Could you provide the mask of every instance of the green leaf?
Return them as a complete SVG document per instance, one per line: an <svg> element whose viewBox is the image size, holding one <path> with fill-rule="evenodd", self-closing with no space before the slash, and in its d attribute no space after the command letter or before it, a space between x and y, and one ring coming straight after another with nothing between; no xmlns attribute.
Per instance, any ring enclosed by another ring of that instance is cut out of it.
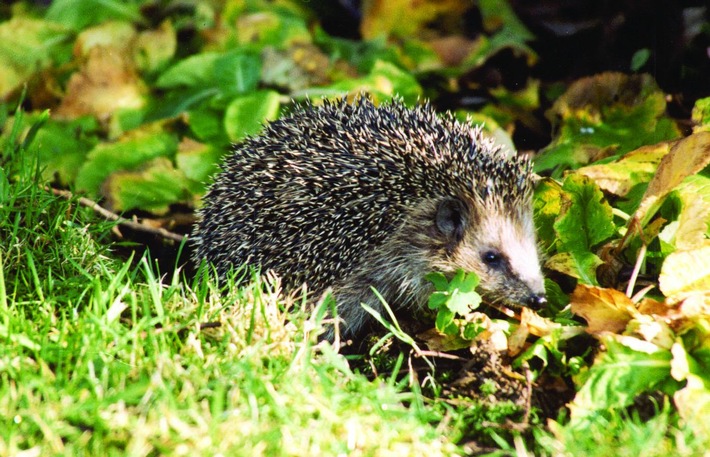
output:
<svg viewBox="0 0 710 457"><path fill-rule="evenodd" d="M538 184L535 189L534 196L534 219L536 226L538 238L547 251L552 248L557 240L557 233L554 227L555 222L563 211L563 207L568 207L570 203L568 195L557 182L549 178L543 178Z"/></svg>
<svg viewBox="0 0 710 457"><path fill-rule="evenodd" d="M223 155L228 151L224 149L210 145L195 143L193 148L183 149L181 144L181 149L176 156L176 163L177 169L181 171L187 179L191 180L190 191L193 193L200 194L204 192L205 184L219 169L218 163Z"/></svg>
<svg viewBox="0 0 710 457"><path fill-rule="evenodd" d="M193 134L201 141L219 144L228 144L229 140L224 129L223 116L222 112L209 108L198 108L188 111L187 122Z"/></svg>
<svg viewBox="0 0 710 457"><path fill-rule="evenodd" d="M625 75L618 73L605 73L597 76L580 79L572 84L564 95L557 99L549 115L560 122L558 136L541 153L535 160L535 171L555 169L558 177L563 169L574 168L612 156L620 156L642 146L676 138L680 134L674 123L665 113L666 104L664 95L649 75Z"/></svg>
<svg viewBox="0 0 710 457"><path fill-rule="evenodd" d="M436 309L447 314L451 312L463 315L478 307L481 302L481 297L475 290L479 283L479 277L474 273L467 273L459 269L449 283L443 274L436 272L428 274L425 278L434 284L436 291L429 297L428 306L431 309Z"/></svg>
<svg viewBox="0 0 710 457"><path fill-rule="evenodd" d="M459 289L461 289L465 281L465 274L464 270L460 269L456 271L454 276L451 280L449 284L448 289L449 293L455 293Z"/></svg>
<svg viewBox="0 0 710 457"><path fill-rule="evenodd" d="M671 361L672 356L669 350L653 350L652 345L630 337L625 341L637 341L651 347L647 350L642 351L633 349L611 337L603 338L606 349L597 359L586 375L586 379L570 406L573 422L583 421L586 417L599 410L622 408L631 404L636 396L644 392L650 392L670 377Z"/></svg>
<svg viewBox="0 0 710 457"><path fill-rule="evenodd" d="M456 291L451 296L446 306L452 311L461 315L463 315L478 307L481 302L481 298L479 294L474 291L468 292Z"/></svg>
<svg viewBox="0 0 710 457"><path fill-rule="evenodd" d="M475 47L474 52L466 58L464 68L472 68L481 66L487 60L504 49L510 49L519 54L527 57L528 62L531 66L537 59L537 54L525 43L534 39L534 35L530 32L515 14L514 10L510 6L507 1L493 0L482 0L478 3L483 17L484 27L487 31L492 32L492 36L480 35L479 45Z"/></svg>
<svg viewBox="0 0 710 457"><path fill-rule="evenodd" d="M96 130L98 125L93 117L84 117L71 122L58 122L50 120L38 131L34 141L28 150L37 153L43 178L50 182L56 180L62 185L66 186L73 183L81 167L85 163L88 152L97 144Z"/></svg>
<svg viewBox="0 0 710 457"><path fill-rule="evenodd" d="M239 16L236 28L237 39L240 45L261 49L267 46L283 49L295 43L311 43L311 34L308 29L305 18L300 17L284 10L280 11L264 10L253 14L247 14Z"/></svg>
<svg viewBox="0 0 710 457"><path fill-rule="evenodd" d="M240 51L236 52L230 52L220 56L215 60L213 74L214 82L215 86L219 88L225 97L230 97L234 95L248 93L256 89L261 75L261 58L256 54Z"/></svg>
<svg viewBox="0 0 710 457"><path fill-rule="evenodd" d="M567 212L572 218L576 219L577 225L571 226L580 228L584 235L585 247L589 248L598 244L615 234L615 226L613 222L612 208L604 198L603 194L595 183L589 179L577 174L572 174L564 181L563 188L571 197L571 204ZM565 243L565 235L575 235L573 234L559 234ZM562 228L556 224L556 228Z"/></svg>
<svg viewBox="0 0 710 457"><path fill-rule="evenodd" d="M224 120L225 129L230 140L236 142L240 141L248 136L256 134L262 130L265 121L277 119L280 107L280 96L277 92L271 91L260 91L251 94L237 97L227 107Z"/></svg>
<svg viewBox="0 0 710 457"><path fill-rule="evenodd" d="M364 77L343 80L329 86L318 88L312 88L295 93L294 96L299 98L340 97L349 94L355 95L364 92L369 93L375 101L385 101L396 95L401 97L406 104L415 104L422 95L422 89L414 76L409 72L403 70L391 63L377 60L370 73Z"/></svg>
<svg viewBox="0 0 710 457"><path fill-rule="evenodd" d="M438 291L431 294L428 301L428 307L433 310L439 309L449 301L449 296L448 292Z"/></svg>
<svg viewBox="0 0 710 457"><path fill-rule="evenodd" d="M216 63L224 54L213 52L205 52L190 56L180 61L166 70L156 81L155 86L159 88L173 88L183 86L202 86L207 84L214 79L214 71Z"/></svg>
<svg viewBox="0 0 710 457"><path fill-rule="evenodd" d="M56 23L23 17L16 17L4 22L0 22L0 99L6 99L8 94L25 82L35 73L54 64L63 63L71 56L70 32Z"/></svg>
<svg viewBox="0 0 710 457"><path fill-rule="evenodd" d="M169 209L169 205L183 201L186 197L188 184L184 175L173 167L171 161L164 157L159 157L143 165L139 169L131 171L118 171L111 174L106 181L104 192L112 208L116 211L125 211L133 209L138 209L164 215Z"/></svg>
<svg viewBox="0 0 710 457"><path fill-rule="evenodd" d="M600 262L599 258L591 252L593 247L612 236L616 229L613 223L612 207L604 200L602 192L588 177L572 173L565 181L562 188L570 199L563 209L563 212L555 222L554 227L559 240L558 255L567 255L567 262L577 271L577 275L585 284L597 285L595 271Z"/></svg>
<svg viewBox="0 0 710 457"><path fill-rule="evenodd" d="M202 89L209 89L228 98L238 94L248 93L256 89L260 78L261 70L261 60L259 56L251 52L239 50L223 53L207 52L187 57L166 70L157 80L156 86L162 88L169 88L188 87Z"/></svg>
<svg viewBox="0 0 710 457"><path fill-rule="evenodd" d="M47 19L64 25L76 30L82 29L92 24L98 24L112 19L140 23L142 20L138 4L134 2L127 2L123 0L54 0L47 11L46 16Z"/></svg>
<svg viewBox="0 0 710 457"><path fill-rule="evenodd" d="M348 62L355 67L360 74L367 74L371 72L376 62L379 61L388 62L400 67L404 66L400 54L392 47L388 46L386 39L376 39L364 41L355 41L331 36L326 33L320 28L316 28L314 35L315 43L326 52L330 54L332 60L341 59Z"/></svg>
<svg viewBox="0 0 710 457"><path fill-rule="evenodd" d="M481 296L474 290L479 282L478 276L473 273L466 274L463 270L458 270L457 274L453 278L449 286L450 294L449 300L447 306L452 312L463 315L478 307L481 302Z"/></svg>
<svg viewBox="0 0 710 457"><path fill-rule="evenodd" d="M648 61L651 55L651 51L647 48L643 48L636 51L633 55L631 61L630 67L633 72L638 72Z"/></svg>
<svg viewBox="0 0 710 457"><path fill-rule="evenodd" d="M445 334L450 334L451 329L450 328L454 322L454 312L446 308L440 308L436 318L435 325L436 329Z"/></svg>
<svg viewBox="0 0 710 457"><path fill-rule="evenodd" d="M448 290L448 285L449 283L445 275L439 272L431 272L425 276L425 279L433 283L435 290L440 291L444 291Z"/></svg>
<svg viewBox="0 0 710 457"><path fill-rule="evenodd" d="M694 132L701 131L701 130L710 131L710 97L697 100L693 108L692 113L692 120L696 125L694 128Z"/></svg>
<svg viewBox="0 0 710 457"><path fill-rule="evenodd" d="M131 131L115 143L102 143L93 148L88 155L86 163L82 166L77 175L76 184L77 189L87 191L93 196L98 195L99 189L103 182L111 173L121 170L128 170L157 157L166 157L174 155L177 149L177 138L173 135L160 130L160 126L149 126L138 130Z"/></svg>

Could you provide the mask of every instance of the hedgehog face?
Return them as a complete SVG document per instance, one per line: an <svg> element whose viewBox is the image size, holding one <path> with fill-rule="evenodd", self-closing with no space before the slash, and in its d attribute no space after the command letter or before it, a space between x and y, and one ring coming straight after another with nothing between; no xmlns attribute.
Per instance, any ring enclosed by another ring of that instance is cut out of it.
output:
<svg viewBox="0 0 710 457"><path fill-rule="evenodd" d="M504 209L494 201L479 202L467 205L463 199L449 198L441 201L438 206L435 219L435 225L441 238L446 240L444 257L439 256L437 268L447 272L453 272L459 269L475 272L481 279L479 289L485 301L493 305L500 304L515 308L522 306L537 308L545 303L543 278L540 267L530 205L518 205L514 211Z"/></svg>

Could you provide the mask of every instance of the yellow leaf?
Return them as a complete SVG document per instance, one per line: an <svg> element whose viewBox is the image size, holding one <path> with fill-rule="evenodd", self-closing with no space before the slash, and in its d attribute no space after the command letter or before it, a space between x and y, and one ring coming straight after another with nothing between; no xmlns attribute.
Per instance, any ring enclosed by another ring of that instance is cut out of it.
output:
<svg viewBox="0 0 710 457"><path fill-rule="evenodd" d="M710 241L706 240L705 245L697 249L682 251L677 251L669 255L664 261L659 278L659 285L661 290L671 303L682 300L686 296L695 293L710 291Z"/></svg>
<svg viewBox="0 0 710 457"><path fill-rule="evenodd" d="M700 132L691 135L675 143L668 154L664 156L659 165L655 176L650 182L639 207L630 222L630 226L637 225L641 227L645 226L660 206L665 196L679 185L685 178L698 172L710 164L710 132Z"/></svg>
<svg viewBox="0 0 710 457"><path fill-rule="evenodd" d="M545 261L545 268L560 272L575 278L580 279L579 266L572 254L568 252L563 252L554 255ZM603 264L602 260L595 256L597 260L593 260L596 267Z"/></svg>
<svg viewBox="0 0 710 457"><path fill-rule="evenodd" d="M591 178L601 188L606 191L619 196L624 196L637 184L649 181L653 176L660 161L669 152L671 144L667 143L660 143L655 145L644 146L627 154L615 162L588 166L580 168L577 172Z"/></svg>

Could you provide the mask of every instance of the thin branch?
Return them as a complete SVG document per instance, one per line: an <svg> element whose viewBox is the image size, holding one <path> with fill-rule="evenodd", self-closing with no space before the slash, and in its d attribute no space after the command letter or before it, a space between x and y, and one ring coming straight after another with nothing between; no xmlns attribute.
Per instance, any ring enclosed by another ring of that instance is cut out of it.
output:
<svg viewBox="0 0 710 457"><path fill-rule="evenodd" d="M420 350L415 354L421 357L431 357L448 359L453 360L465 360L462 357L447 353L438 351L424 350Z"/></svg>
<svg viewBox="0 0 710 457"><path fill-rule="evenodd" d="M182 242L185 236L177 233L171 232L163 228L154 228L135 221L130 220L123 217L102 207L97 203L92 200L85 197L78 197L77 200L80 205L90 208L108 220L116 221L119 225L130 228L130 229L155 235L178 242ZM55 195L70 200L75 198L74 194L68 191L47 187L46 189Z"/></svg>
<svg viewBox="0 0 710 457"><path fill-rule="evenodd" d="M640 248L638 254L636 262L630 279L627 287L626 294L629 298L633 295L633 291L642 265L645 258L647 248L645 243L643 243Z"/></svg>

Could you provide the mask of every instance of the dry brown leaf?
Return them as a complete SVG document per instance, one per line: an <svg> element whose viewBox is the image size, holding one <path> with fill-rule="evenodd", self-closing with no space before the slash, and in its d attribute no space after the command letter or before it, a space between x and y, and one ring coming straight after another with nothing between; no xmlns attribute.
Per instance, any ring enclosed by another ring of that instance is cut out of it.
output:
<svg viewBox="0 0 710 457"><path fill-rule="evenodd" d="M460 349L471 345L469 341L465 341L457 335L447 335L438 331L435 327L431 329L418 333L417 338L423 341L427 348L432 351L442 352L446 352Z"/></svg>
<svg viewBox="0 0 710 457"><path fill-rule="evenodd" d="M128 108L139 109L145 104L144 95L147 89L138 76L133 64L127 57L114 50L98 46L90 49L87 59L81 70L73 74L69 80L66 95L55 113L57 118L72 119L86 115L96 116L99 120L106 122L116 110Z"/></svg>
<svg viewBox="0 0 710 457"><path fill-rule="evenodd" d="M454 67L460 65L472 51L476 45L476 42L462 35L452 35L431 40L429 44L445 66L449 66Z"/></svg>
<svg viewBox="0 0 710 457"><path fill-rule="evenodd" d="M587 332L594 334L599 334L603 332L619 333L624 331L628 323L632 319L635 308L629 297L617 290L583 285L579 283L570 297L571 309L573 313L582 317L587 321Z"/></svg>
<svg viewBox="0 0 710 457"><path fill-rule="evenodd" d="M614 104L620 104L633 106L641 102L647 93L658 89L652 76L645 74L635 75L613 72L608 72L580 79L571 84L563 96L557 99L550 110L545 115L552 119L557 115L564 119L578 110L584 110L599 117L602 109Z"/></svg>

